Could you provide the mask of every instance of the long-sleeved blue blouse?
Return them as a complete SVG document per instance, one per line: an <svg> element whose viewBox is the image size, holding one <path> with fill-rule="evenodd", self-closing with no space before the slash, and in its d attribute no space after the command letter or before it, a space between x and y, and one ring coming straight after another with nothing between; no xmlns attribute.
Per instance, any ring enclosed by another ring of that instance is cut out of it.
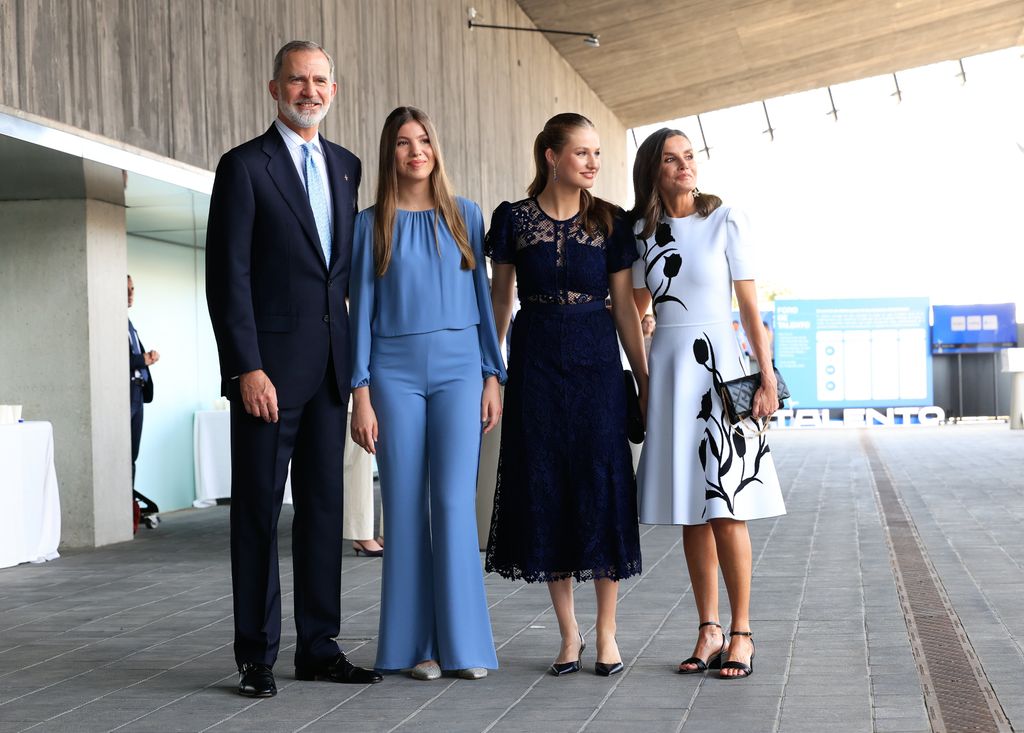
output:
<svg viewBox="0 0 1024 733"><path fill-rule="evenodd" d="M458 196L457 200L476 260L474 270L461 269L461 254L443 216L438 223L435 245L434 210L418 211L397 210L396 214L391 263L383 277L375 277L373 250L374 206L361 211L356 217L349 293L352 353L352 387L367 386L370 382L369 370L372 339L478 326L482 377L496 376L502 384L507 378L497 339L483 252L483 219L479 207L473 202Z"/></svg>

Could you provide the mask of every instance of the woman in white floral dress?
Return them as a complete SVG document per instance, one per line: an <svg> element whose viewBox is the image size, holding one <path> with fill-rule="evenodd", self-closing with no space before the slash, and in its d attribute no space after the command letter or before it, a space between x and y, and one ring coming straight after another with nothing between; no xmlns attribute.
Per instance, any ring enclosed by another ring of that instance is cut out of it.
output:
<svg viewBox="0 0 1024 733"><path fill-rule="evenodd" d="M700 193L696 186L697 169L691 142L682 132L662 128L647 138L638 150L634 171L636 234L640 258L633 267L638 306L644 310L653 299L658 325L650 350L647 436L637 475L641 523L682 525L684 549L700 622L694 655L680 664L679 673L688 674L719 667L721 678L736 679L752 675L754 650L748 615L752 566L747 520L785 514L783 499L767 439L750 424L731 426L719 396L719 385L746 373L732 329L731 302L735 290L743 324L759 364L772 364L771 351L757 306L751 238L745 217L715 196ZM779 405L774 374L769 370L754 398L754 418L769 417ZM731 643L727 646L718 621L718 570L721 565L731 606Z"/></svg>

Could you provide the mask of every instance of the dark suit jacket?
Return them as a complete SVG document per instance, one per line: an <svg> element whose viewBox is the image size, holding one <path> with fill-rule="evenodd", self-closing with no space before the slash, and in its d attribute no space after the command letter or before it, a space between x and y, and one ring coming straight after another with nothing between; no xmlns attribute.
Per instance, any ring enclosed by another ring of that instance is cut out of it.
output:
<svg viewBox="0 0 1024 733"><path fill-rule="evenodd" d="M276 388L280 407L304 405L322 383L330 352L333 356L335 378L342 396L348 396L350 384L349 329L346 304L351 256L353 226L362 167L358 158L349 151L320 137L326 161L333 206L334 228L331 264L325 263L314 218L303 183L279 131L272 125L266 133L224 154L217 168L209 212L206 257L206 292L211 319L218 346L221 372L229 398L238 398L238 375L263 368Z"/></svg>
<svg viewBox="0 0 1024 733"><path fill-rule="evenodd" d="M144 355L146 351L137 332L129 318L129 371L131 375L137 370L141 372L145 381L142 386L143 394L143 402L148 404L153 401L154 390L152 374L146 365ZM131 332L134 331L140 347L140 354L135 354L131 348Z"/></svg>

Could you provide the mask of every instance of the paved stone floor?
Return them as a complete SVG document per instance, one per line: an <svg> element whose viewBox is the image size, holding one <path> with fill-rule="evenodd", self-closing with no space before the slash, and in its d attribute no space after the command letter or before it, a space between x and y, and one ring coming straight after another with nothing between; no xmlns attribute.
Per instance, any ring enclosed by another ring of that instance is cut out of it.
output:
<svg viewBox="0 0 1024 733"><path fill-rule="evenodd" d="M996 424L913 429L794 431L773 433L772 442L790 513L783 518L751 523L754 556L753 613L757 650L754 676L741 682L672 674L677 662L690 654L697 622L685 574L678 530L668 527L642 527L644 573L621 584L618 640L628 670L610 679L591 674L594 657L588 648L586 672L557 679L544 674L559 641L546 589L487 576L486 583L501 669L477 683L449 677L428 684L395 675L372 687L295 682L289 662L295 635L288 616L277 673L280 692L274 699L255 701L237 697L230 642L232 628L226 507L170 513L156 531L142 530L134 541L97 550L72 552L51 563L0 570L0 731L484 731L610 731L921 732L932 730L896 580L864 440L875 448L891 478L989 686L1013 730L1024 730L1024 434ZM356 662L370 664L374 658L381 562L346 553L343 575L343 645ZM577 588L578 618L593 640L594 596L589 584ZM282 561L285 608L291 603L288 558ZM281 548L289 548L287 508L282 523Z"/></svg>

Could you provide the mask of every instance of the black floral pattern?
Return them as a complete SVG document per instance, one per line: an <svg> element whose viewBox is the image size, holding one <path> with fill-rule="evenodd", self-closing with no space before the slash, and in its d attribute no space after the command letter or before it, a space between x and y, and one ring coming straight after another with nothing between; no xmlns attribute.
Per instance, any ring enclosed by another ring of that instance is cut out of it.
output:
<svg viewBox="0 0 1024 733"><path fill-rule="evenodd" d="M719 499L724 502L729 513L735 516L735 503L741 491L755 483L764 484L758 476L762 460L770 451L765 435L756 435L756 450L754 450L755 436L745 434L741 426L731 425L719 395L723 378L716 364L714 348L708 335L704 332L703 337L695 340L693 346L694 358L712 375L712 386L702 396L700 411L696 418L705 422L703 436L698 448L698 455L705 477L705 500ZM731 493L727 485L736 487ZM748 461L748 450L753 454Z"/></svg>
<svg viewBox="0 0 1024 733"><path fill-rule="evenodd" d="M682 259L680 255L676 254L671 254L666 257L664 263L664 275L669 278L673 278L679 273L682 263Z"/></svg>
<svg viewBox="0 0 1024 733"><path fill-rule="evenodd" d="M675 242L674 236L672 235L671 228L667 223L662 222L656 227L655 234L655 242L657 246L662 247L671 242Z"/></svg>
<svg viewBox="0 0 1024 733"><path fill-rule="evenodd" d="M673 235L669 224L662 222L655 227L653 244L647 239L637 238L644 246L643 258L646 264L645 271L645 281L656 264L661 260L663 269L663 274L666 279L660 287L651 290L653 306L656 317L659 304L670 302L676 302L686 309L688 308L681 299L669 294L672 279L678 275L684 262L677 248L668 246L676 241ZM649 260L648 258L654 250L659 250Z"/></svg>

